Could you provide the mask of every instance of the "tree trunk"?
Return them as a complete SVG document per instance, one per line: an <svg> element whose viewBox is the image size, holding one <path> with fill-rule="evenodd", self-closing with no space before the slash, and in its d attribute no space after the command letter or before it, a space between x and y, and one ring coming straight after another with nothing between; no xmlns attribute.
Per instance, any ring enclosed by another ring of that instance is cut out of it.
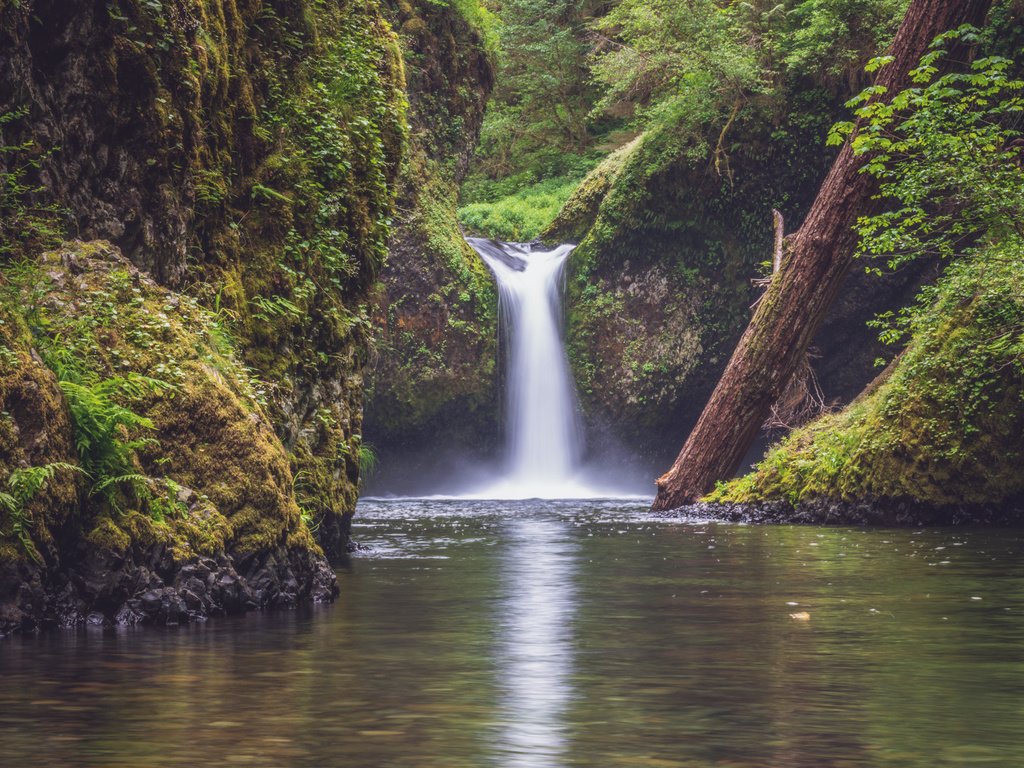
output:
<svg viewBox="0 0 1024 768"><path fill-rule="evenodd" d="M853 227L858 216L868 212L878 185L870 175L859 172L865 160L852 152L851 139L844 144L800 229L786 241L786 256L779 271L774 275L713 394L671 469L657 480L658 493L652 508L660 511L694 502L712 488L715 482L733 476L756 437L760 427L797 368L850 268L856 243ZM912 0L889 52L895 59L881 70L875 83L886 87L890 96L907 85L907 73L915 67L935 36L966 23L982 26L992 0Z"/></svg>

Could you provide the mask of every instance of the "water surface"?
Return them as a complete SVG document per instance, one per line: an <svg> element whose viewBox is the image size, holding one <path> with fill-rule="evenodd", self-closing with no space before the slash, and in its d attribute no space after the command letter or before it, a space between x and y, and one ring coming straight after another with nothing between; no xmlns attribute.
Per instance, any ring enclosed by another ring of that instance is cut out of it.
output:
<svg viewBox="0 0 1024 768"><path fill-rule="evenodd" d="M1024 766L1024 532L1000 530L864 530L722 525L651 518L640 505L609 502L362 501L355 535L370 548L339 573L343 595L335 605L315 610L272 613L182 628L52 633L0 642L0 757L9 766L297 766L305 767L658 766L753 768Z"/></svg>

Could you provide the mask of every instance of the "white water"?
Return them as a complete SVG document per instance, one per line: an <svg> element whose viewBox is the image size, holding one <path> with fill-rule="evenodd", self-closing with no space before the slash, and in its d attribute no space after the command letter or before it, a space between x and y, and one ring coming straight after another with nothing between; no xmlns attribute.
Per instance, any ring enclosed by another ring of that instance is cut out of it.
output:
<svg viewBox="0 0 1024 768"><path fill-rule="evenodd" d="M583 437L576 392L562 338L562 288L565 263L573 247L565 244L552 250L537 250L527 244L508 244L470 237L469 242L494 273L499 290L500 325L507 351L505 426L507 435L505 468L497 482L469 496L496 499L553 498L587 498L623 495L618 491L587 482L582 475Z"/></svg>

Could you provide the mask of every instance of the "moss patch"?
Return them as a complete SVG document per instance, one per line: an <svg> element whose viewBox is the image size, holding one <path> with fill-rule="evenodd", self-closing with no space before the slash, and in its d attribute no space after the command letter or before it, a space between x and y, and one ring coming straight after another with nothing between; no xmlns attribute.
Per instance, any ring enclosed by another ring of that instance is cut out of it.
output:
<svg viewBox="0 0 1024 768"><path fill-rule="evenodd" d="M33 351L29 331L19 313L5 302L0 302L0 491L8 490L7 483L13 471L60 462L75 463L69 418L56 378ZM82 478L72 472L59 471L49 480L17 514L25 528L30 546L15 531L15 515L0 506L0 561L17 560L36 560L42 557L54 558L54 533L76 513L83 485Z"/></svg>
<svg viewBox="0 0 1024 768"><path fill-rule="evenodd" d="M479 444L493 435L496 409L497 297L491 276L477 255L463 240L456 218L458 184L465 172L493 77L492 62L476 16L469 10L478 3L418 4L395 2L396 24L403 41L410 98L410 154L402 175L398 208L402 212L390 243L391 255L383 276L374 319L380 340L371 375L366 411L366 435L385 455L413 443L421 445Z"/></svg>
<svg viewBox="0 0 1024 768"><path fill-rule="evenodd" d="M113 508L96 494L86 509L98 515L93 523L83 518L87 538L113 551L124 551L127 541L144 549L161 544L169 546L178 561L226 550L242 554L265 551L287 542L318 552L295 502L288 455L273 431L263 404L263 386L249 374L217 327L215 318L195 301L160 288L105 242L71 243L42 257L37 268L23 276L19 294L26 321L44 358L60 370L72 365L82 380L91 381L142 374L159 379L167 386L145 390L123 403L151 422L153 428L137 446L137 472L148 477L146 494L125 493L126 508Z"/></svg>
<svg viewBox="0 0 1024 768"><path fill-rule="evenodd" d="M914 320L911 343L883 380L841 412L823 417L793 434L772 450L750 475L719 487L708 499L712 501L751 503L779 499L794 505L816 498L848 500L909 500L930 505L990 505L1024 496L1024 268L1019 254L994 250L973 260L952 266L934 294L934 304Z"/></svg>

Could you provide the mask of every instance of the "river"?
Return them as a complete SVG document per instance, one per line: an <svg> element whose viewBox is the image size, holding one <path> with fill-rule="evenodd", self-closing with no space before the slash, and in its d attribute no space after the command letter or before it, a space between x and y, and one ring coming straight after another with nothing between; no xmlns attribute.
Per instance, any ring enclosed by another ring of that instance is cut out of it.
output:
<svg viewBox="0 0 1024 768"><path fill-rule="evenodd" d="M642 766L713 768L1024 766L1024 532L999 530L877 530L742 526L657 518L634 502L361 501L355 534L367 548L339 572L342 594L334 606L217 620L191 627L49 632L0 642L0 755L5 766L266 766L327 767Z"/></svg>

